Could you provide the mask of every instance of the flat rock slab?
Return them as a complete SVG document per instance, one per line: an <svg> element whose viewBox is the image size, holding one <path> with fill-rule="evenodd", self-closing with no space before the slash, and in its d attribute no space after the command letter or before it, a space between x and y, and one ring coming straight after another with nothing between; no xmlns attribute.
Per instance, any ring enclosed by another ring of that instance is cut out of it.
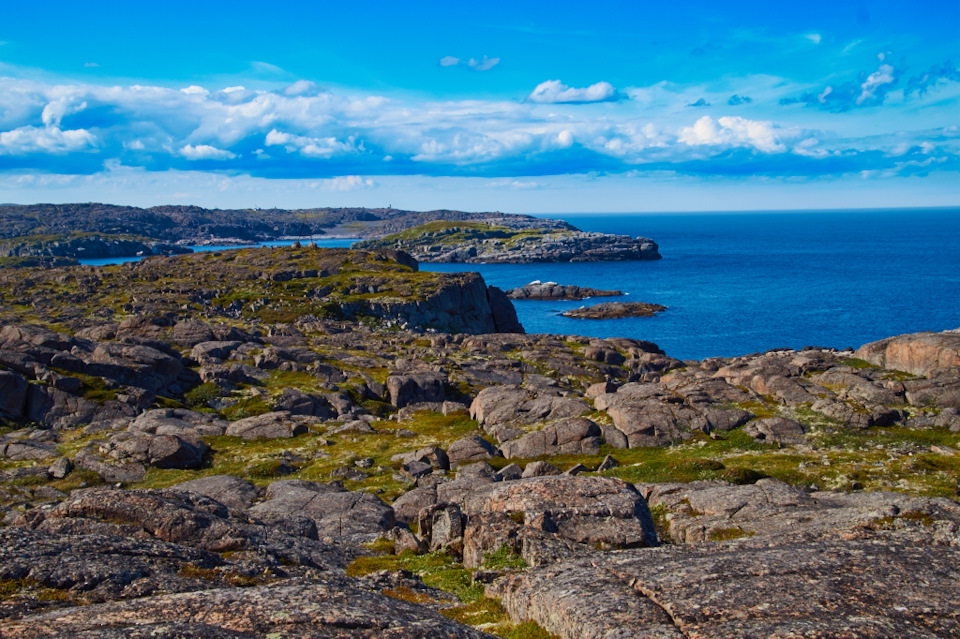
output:
<svg viewBox="0 0 960 639"><path fill-rule="evenodd" d="M667 307L657 304L638 302L608 302L587 307L583 307L564 312L562 316L578 319L615 319L633 317L652 317L657 313L667 310Z"/></svg>
<svg viewBox="0 0 960 639"><path fill-rule="evenodd" d="M614 552L602 556L567 562L504 578L492 585L487 593L502 597L504 606L515 621L534 619L549 632L567 638L676 637L714 638L792 636L829 637L945 637L960 634L960 568L960 550L881 539L847 541L819 541L771 546L761 540ZM596 612L616 601L616 619L613 623Z"/></svg>
<svg viewBox="0 0 960 639"><path fill-rule="evenodd" d="M41 637L112 637L147 636L155 638L204 637L340 638L483 639L492 636L455 622L428 608L361 588L355 579L329 574L323 580L246 588L231 588L169 595L81 607L28 617L0 629L0 638L30 639Z"/></svg>

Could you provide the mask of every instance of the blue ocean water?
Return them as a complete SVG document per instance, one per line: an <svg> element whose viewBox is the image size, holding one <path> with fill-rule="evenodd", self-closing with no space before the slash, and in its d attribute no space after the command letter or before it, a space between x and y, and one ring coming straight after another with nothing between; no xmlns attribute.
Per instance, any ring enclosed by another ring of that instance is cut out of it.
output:
<svg viewBox="0 0 960 639"><path fill-rule="evenodd" d="M537 280L624 291L625 296L573 302L515 301L518 315L527 332L645 339L656 343L670 355L682 359L740 355L781 347L825 346L845 349L901 333L960 328L960 208L795 212L679 214L546 214L542 217L560 217L585 230L650 237L659 244L663 260L643 262L498 265L421 264L423 270L449 272L468 270L480 272L488 283L507 290ZM656 317L609 320L578 320L561 317L560 312L583 305L615 300L655 302L670 307ZM354 240L316 240L321 247L348 247ZM82 261L91 265L130 261L125 259ZM224 250L237 247L193 247L198 250ZM262 245L290 245L291 241L277 241Z"/></svg>
<svg viewBox="0 0 960 639"><path fill-rule="evenodd" d="M663 259L652 262L504 265L467 265L482 274L488 283L506 289L538 280L625 291L625 297L571 302L518 301L514 305L527 332L637 338L655 342L669 355L682 359L740 355L780 347L826 346L844 348L902 333L960 328L960 208L940 209L744 213L604 215L600 214L556 215L584 230L647 236L658 242ZM670 307L656 317L609 320L578 320L561 317L559 312L582 305L615 300L653 302ZM424 264L421 269L435 271L465 270L464 265Z"/></svg>

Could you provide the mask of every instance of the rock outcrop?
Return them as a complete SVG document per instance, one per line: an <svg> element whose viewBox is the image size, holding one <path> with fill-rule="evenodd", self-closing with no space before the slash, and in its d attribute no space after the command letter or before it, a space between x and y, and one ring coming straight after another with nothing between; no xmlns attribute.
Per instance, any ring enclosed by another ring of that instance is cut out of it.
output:
<svg viewBox="0 0 960 639"><path fill-rule="evenodd" d="M926 332L896 336L864 345L855 352L854 356L865 360L879 367L904 371L916 375L927 376L937 372L960 368L960 332L949 332L939 333Z"/></svg>
<svg viewBox="0 0 960 639"><path fill-rule="evenodd" d="M577 319L615 319L631 317L652 317L657 313L665 311L667 307L661 305L641 302L607 302L565 311L562 316Z"/></svg>
<svg viewBox="0 0 960 639"><path fill-rule="evenodd" d="M355 244L353 248L392 248L408 252L421 262L454 263L531 263L654 260L661 258L656 242L647 238L570 230L559 231L547 228L518 231L507 227L481 223L438 222L408 229L397 234Z"/></svg>
<svg viewBox="0 0 960 639"><path fill-rule="evenodd" d="M505 292L508 298L522 300L580 300L593 297L606 297L623 295L623 291L615 290L604 290L573 285L561 285L554 282L542 282L538 280L519 288L510 289Z"/></svg>

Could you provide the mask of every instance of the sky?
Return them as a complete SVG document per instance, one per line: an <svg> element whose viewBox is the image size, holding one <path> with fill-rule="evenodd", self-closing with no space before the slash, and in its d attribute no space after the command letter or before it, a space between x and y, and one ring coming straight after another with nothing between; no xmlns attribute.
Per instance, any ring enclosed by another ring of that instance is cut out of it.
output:
<svg viewBox="0 0 960 639"><path fill-rule="evenodd" d="M691 0L673 5L640 1L439 3L431 2L300 3L296 2L54 1L6 3L0 23L0 203L99 201L130 205L189 204L220 208L354 206L555 213L866 208L960 205L960 0L759 2Z"/></svg>

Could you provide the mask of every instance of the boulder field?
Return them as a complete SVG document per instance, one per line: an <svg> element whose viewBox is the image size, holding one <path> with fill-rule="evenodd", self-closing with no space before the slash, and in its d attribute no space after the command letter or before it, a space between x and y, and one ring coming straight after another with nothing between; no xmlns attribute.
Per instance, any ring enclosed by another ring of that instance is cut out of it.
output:
<svg viewBox="0 0 960 639"><path fill-rule="evenodd" d="M256 292L254 297L188 296L161 271L205 257L153 258L139 268L30 270L0 301L0 637L604 637L943 637L960 635L960 486L960 332L905 334L845 352L820 347L681 362L645 340L415 329L368 316L281 314L284 288L338 275L307 274L312 249L302 249L303 269L272 266L256 251L217 272ZM422 277L394 256L363 253L384 288L393 273ZM10 299L36 292L40 310L56 291L75 296L72 308L46 314ZM336 303L381 303L379 294L357 289Z"/></svg>

